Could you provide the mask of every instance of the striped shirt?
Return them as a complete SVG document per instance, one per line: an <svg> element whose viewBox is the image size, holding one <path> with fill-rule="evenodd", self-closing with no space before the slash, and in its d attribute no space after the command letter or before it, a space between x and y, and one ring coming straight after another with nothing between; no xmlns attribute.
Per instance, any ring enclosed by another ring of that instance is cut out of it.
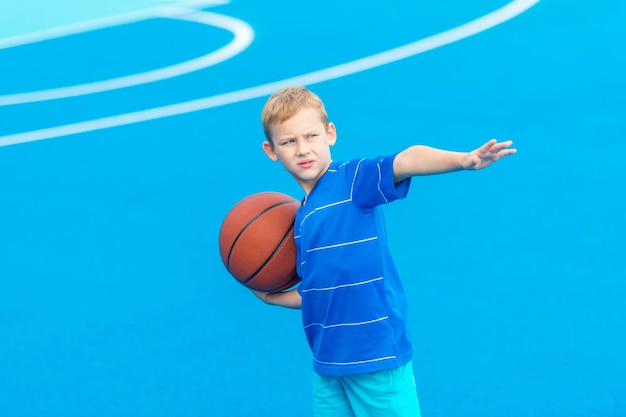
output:
<svg viewBox="0 0 626 417"><path fill-rule="evenodd" d="M327 171L319 180L296 215L294 234L297 250L297 269L302 282L298 290L302 296L302 317L305 333L313 354L314 370L320 374L334 376L354 375L399 367L411 360L412 350L406 327L407 301L388 246L381 205L406 196L410 183L410 178L395 185L393 175L393 156L332 163Z"/></svg>

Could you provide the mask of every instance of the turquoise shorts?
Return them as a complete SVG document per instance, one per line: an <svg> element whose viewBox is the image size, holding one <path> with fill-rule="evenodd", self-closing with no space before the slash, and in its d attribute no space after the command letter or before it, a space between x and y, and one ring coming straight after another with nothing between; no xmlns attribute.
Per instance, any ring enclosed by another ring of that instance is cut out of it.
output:
<svg viewBox="0 0 626 417"><path fill-rule="evenodd" d="M314 372L313 382L314 406L314 417L421 417L411 361L405 365L394 369L365 374L340 377L334 377L321 375Z"/></svg>

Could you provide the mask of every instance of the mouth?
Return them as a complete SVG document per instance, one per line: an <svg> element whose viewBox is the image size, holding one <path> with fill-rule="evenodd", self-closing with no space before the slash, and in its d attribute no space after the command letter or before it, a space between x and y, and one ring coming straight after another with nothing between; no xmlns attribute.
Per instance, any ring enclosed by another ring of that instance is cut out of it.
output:
<svg viewBox="0 0 626 417"><path fill-rule="evenodd" d="M314 161L312 160L306 160L298 163L298 166L302 168L310 168L314 163Z"/></svg>

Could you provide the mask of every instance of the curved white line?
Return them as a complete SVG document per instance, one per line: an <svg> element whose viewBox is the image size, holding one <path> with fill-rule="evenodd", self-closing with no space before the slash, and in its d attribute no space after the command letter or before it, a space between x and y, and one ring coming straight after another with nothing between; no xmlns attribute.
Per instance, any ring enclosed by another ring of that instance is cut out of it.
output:
<svg viewBox="0 0 626 417"><path fill-rule="evenodd" d="M107 17L75 23L4 38L0 38L0 49L4 49L22 45L44 41L68 36L99 29L131 23L141 20L157 17L166 17L174 11L175 7L160 6ZM229 0L182 0L176 3L184 7L195 9L204 8L211 6L227 4Z"/></svg>
<svg viewBox="0 0 626 417"><path fill-rule="evenodd" d="M141 20L152 18L159 15L161 7L141 10L94 20L90 20L86 21L19 35L0 39L0 49L5 49L28 44L69 36L89 31L120 25L131 23Z"/></svg>
<svg viewBox="0 0 626 417"><path fill-rule="evenodd" d="M180 8L165 7L158 10L163 17L194 22L216 27L230 31L234 34L234 39L223 47L198 58L156 70L85 84L26 93L22 93L0 96L0 106L38 102L90 94L124 88L163 80L203 69L227 60L243 51L251 44L254 37L254 31L246 22L230 17L213 13ZM145 17L145 14L136 14L131 17Z"/></svg>
<svg viewBox="0 0 626 417"><path fill-rule="evenodd" d="M484 31L513 18L535 5L540 0L514 0L505 6L477 19L449 30L388 51L318 71L254 87L204 98L146 110L98 119L0 137L0 146L4 146L53 138L125 125L207 109L252 99L271 94L278 89L290 85L299 84L304 85L318 83L363 71L406 58L468 37Z"/></svg>

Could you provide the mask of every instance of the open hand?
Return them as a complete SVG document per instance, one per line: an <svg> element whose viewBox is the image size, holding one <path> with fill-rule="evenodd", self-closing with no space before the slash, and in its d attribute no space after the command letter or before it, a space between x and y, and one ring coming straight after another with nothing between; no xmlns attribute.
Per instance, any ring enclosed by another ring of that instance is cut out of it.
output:
<svg viewBox="0 0 626 417"><path fill-rule="evenodd" d="M517 152L516 148L509 148L512 144L511 140L498 143L496 139L492 139L477 149L468 153L463 164L463 168L467 170L478 170L486 167L490 165L494 162L502 158Z"/></svg>

